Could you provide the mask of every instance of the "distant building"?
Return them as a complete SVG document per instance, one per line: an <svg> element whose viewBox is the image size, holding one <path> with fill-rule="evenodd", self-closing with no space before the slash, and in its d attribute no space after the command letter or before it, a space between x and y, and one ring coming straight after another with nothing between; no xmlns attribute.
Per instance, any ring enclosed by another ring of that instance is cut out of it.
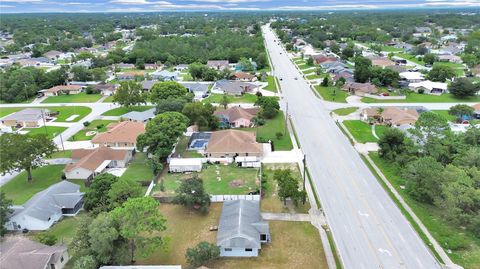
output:
<svg viewBox="0 0 480 269"><path fill-rule="evenodd" d="M196 82L180 82L188 91L194 94L194 98L198 100L204 98L208 96L209 87L211 84L202 83Z"/></svg>
<svg viewBox="0 0 480 269"><path fill-rule="evenodd" d="M116 148L125 148L132 149L136 147L137 137L145 132L145 125L143 122L126 121L107 125L107 132L97 134L92 140L92 143L95 145L111 147Z"/></svg>
<svg viewBox="0 0 480 269"><path fill-rule="evenodd" d="M101 94L105 96L111 96L114 94L115 94L117 86L115 84L105 83L101 83L103 84L98 84L94 86L94 89L98 91L100 91Z"/></svg>
<svg viewBox="0 0 480 269"><path fill-rule="evenodd" d="M258 86L252 83L239 81L219 80L214 85L214 90L231 95L238 95L236 96L242 95L247 92L255 92L258 88Z"/></svg>
<svg viewBox="0 0 480 269"><path fill-rule="evenodd" d="M118 81L119 80L133 80L137 78L139 78L143 79L145 76L145 72L141 71L133 71L129 72L125 72L117 74Z"/></svg>
<svg viewBox="0 0 480 269"><path fill-rule="evenodd" d="M51 60L55 60L59 58L63 53L59 51L53 50L50 51L48 51L42 55Z"/></svg>
<svg viewBox="0 0 480 269"><path fill-rule="evenodd" d="M171 72L166 70L161 70L163 71L157 71L153 72L150 74L152 78L152 79L157 80L174 81L178 80L179 71L175 71Z"/></svg>
<svg viewBox="0 0 480 269"><path fill-rule="evenodd" d="M39 91L41 93L48 97L52 96L56 96L64 94L77 94L81 92L82 90L82 86L78 85L59 85L48 89Z"/></svg>
<svg viewBox="0 0 480 269"><path fill-rule="evenodd" d="M374 94L378 92L378 89L373 84L369 83L347 82L342 88L344 90L352 94L359 96L363 96L366 94Z"/></svg>
<svg viewBox="0 0 480 269"><path fill-rule="evenodd" d="M410 89L416 92L422 92L428 94L433 94L440 95L447 92L448 87L446 83L439 82L435 82L428 80L423 81L414 83L410 83L408 86Z"/></svg>
<svg viewBox="0 0 480 269"><path fill-rule="evenodd" d="M221 71L219 70L229 69L229 61L227 60L211 60L207 61L207 66L213 69L217 70Z"/></svg>
<svg viewBox="0 0 480 269"><path fill-rule="evenodd" d="M153 108L143 111L132 111L125 114L121 116L122 119L130 121L146 123L146 122L155 117L155 108Z"/></svg>
<svg viewBox="0 0 480 269"><path fill-rule="evenodd" d="M48 112L48 110L42 109L31 108L27 108L20 111L16 112L6 116L1 119L2 124L8 127L23 127L34 128L38 127L43 126L43 118Z"/></svg>

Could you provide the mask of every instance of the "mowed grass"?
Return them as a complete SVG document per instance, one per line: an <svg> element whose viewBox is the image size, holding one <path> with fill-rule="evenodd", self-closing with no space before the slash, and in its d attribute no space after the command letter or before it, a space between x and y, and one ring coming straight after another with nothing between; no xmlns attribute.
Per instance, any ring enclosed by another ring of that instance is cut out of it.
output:
<svg viewBox="0 0 480 269"><path fill-rule="evenodd" d="M358 107L349 107L345 108L342 108L334 110L333 109L333 113L335 113L337 115L341 116L345 116L350 114L356 111L357 109L358 111Z"/></svg>
<svg viewBox="0 0 480 269"><path fill-rule="evenodd" d="M56 135L57 136L67 129L66 127L50 126L41 126L43 127L33 128L22 128L22 131L28 131L27 135L43 134L47 134L47 135L49 139L53 139Z"/></svg>
<svg viewBox="0 0 480 269"><path fill-rule="evenodd" d="M62 95L49 97L43 101L41 102L44 103L92 103L97 101L103 96L100 94L87 94L83 92L82 92L78 94L76 94Z"/></svg>
<svg viewBox="0 0 480 269"><path fill-rule="evenodd" d="M346 92L337 87L332 86L328 87L319 86L315 86L315 88L325 101L330 101L342 103L347 103L346 98L350 95Z"/></svg>
<svg viewBox="0 0 480 269"><path fill-rule="evenodd" d="M81 211L75 216L70 216L62 218L59 222L50 227L48 231L42 232L30 232L28 236L31 236L34 241L36 236L41 233L47 233L55 236L57 243L63 243L67 245L71 243L78 227L79 221L89 215L85 211Z"/></svg>
<svg viewBox="0 0 480 269"><path fill-rule="evenodd" d="M456 121L456 116L450 115L448 112L448 110L433 110L431 111L442 116L449 121L454 122Z"/></svg>
<svg viewBox="0 0 480 269"><path fill-rule="evenodd" d="M275 84L276 77L269 75L267 78L268 85L262 89L267 90L272 92L276 92L278 91L276 83Z"/></svg>
<svg viewBox="0 0 480 269"><path fill-rule="evenodd" d="M420 65L424 66L425 64L426 63L421 60L420 60L413 55L401 52L397 53L395 53L395 56L405 59Z"/></svg>
<svg viewBox="0 0 480 269"><path fill-rule="evenodd" d="M285 117L283 112L279 110L279 113L272 119L266 120L265 124L254 128L257 132L257 141L262 141L262 140L266 141L270 140L274 143L275 150L291 150L293 147L288 129L285 133ZM284 135L277 140L276 133L279 132ZM253 128L245 129L246 130L250 130Z"/></svg>
<svg viewBox="0 0 480 269"><path fill-rule="evenodd" d="M54 153L50 156L49 155L48 159L63 158L71 158L72 154L72 150L66 150L64 151L60 150Z"/></svg>
<svg viewBox="0 0 480 269"><path fill-rule="evenodd" d="M188 144L190 138L186 136L182 136L184 137L181 137L175 148L175 151L174 156L184 158L200 158L203 156L195 150L187 150Z"/></svg>
<svg viewBox="0 0 480 269"><path fill-rule="evenodd" d="M258 170L254 168L241 168L233 164L229 165L217 164L204 164L201 172L197 173L198 177L202 179L203 181L206 192L210 194L247 194L252 191L255 191L259 188L257 180L258 176ZM174 195L176 190L180 185L183 180L190 178L194 175L192 174L176 173L164 173L161 179L163 182L165 189L164 194L170 195ZM160 191L160 181L155 187L155 191Z"/></svg>
<svg viewBox="0 0 480 269"><path fill-rule="evenodd" d="M435 95L423 94L419 94L414 92L410 92L406 94L406 99L398 100L381 100L365 97L361 99L362 102L367 103L443 103L466 102L480 102L480 96L471 97L467 98L458 98L449 93L445 93L439 96Z"/></svg>
<svg viewBox="0 0 480 269"><path fill-rule="evenodd" d="M0 188L5 193L7 198L12 200L14 205L20 205L24 203L30 199L34 194L47 188L51 185L55 183L60 182L63 171L64 165L46 165L33 170L32 173L33 180L30 182L27 181L27 175L26 171L23 171Z"/></svg>
<svg viewBox="0 0 480 269"><path fill-rule="evenodd" d="M21 110L25 108L15 107L1 107L0 110L0 118L4 117L8 115Z"/></svg>
<svg viewBox="0 0 480 269"><path fill-rule="evenodd" d="M134 111L142 112L147 110L153 107L154 106L134 106L132 107L127 108L125 107L120 107L112 109L107 111L102 114L104 116L121 116L129 112Z"/></svg>
<svg viewBox="0 0 480 269"><path fill-rule="evenodd" d="M103 100L103 103L112 103L113 101L113 96L108 96L107 98Z"/></svg>
<svg viewBox="0 0 480 269"><path fill-rule="evenodd" d="M318 79L322 78L322 76L317 74L312 74L305 77L310 80Z"/></svg>
<svg viewBox="0 0 480 269"><path fill-rule="evenodd" d="M258 97L254 94L251 94L247 93L240 96L235 96L227 95L230 104L231 103L255 103ZM221 102L223 98L223 94L210 94L207 98L203 99L203 101L201 102L208 103L219 103Z"/></svg>
<svg viewBox="0 0 480 269"><path fill-rule="evenodd" d="M98 132L96 133L106 132L107 130L107 126L108 124L116 122L117 121L105 120L95 120L91 122L90 121L90 125L84 128L69 138L68 141L82 141L91 140L95 135L96 134L88 136L87 133L93 131Z"/></svg>
<svg viewBox="0 0 480 269"><path fill-rule="evenodd" d="M372 142L376 142L377 140L373 135L371 130L372 126L367 123L364 122L359 120L345 120L347 121L343 121L343 123L348 130L350 132L357 142L362 143Z"/></svg>
<svg viewBox="0 0 480 269"><path fill-rule="evenodd" d="M148 162L147 157L145 153L138 152L135 155L133 160L128 166L126 170L120 178L125 178L133 180L139 182L149 182L154 179L154 175L152 169Z"/></svg>
<svg viewBox="0 0 480 269"><path fill-rule="evenodd" d="M314 66L309 65L305 63L306 64L299 64L298 67L301 71L302 70L308 69L313 67Z"/></svg>
<svg viewBox="0 0 480 269"><path fill-rule="evenodd" d="M446 252L452 260L466 269L480 269L480 239L461 227L455 226L447 222L444 217L442 210L434 206L418 202L410 197L405 190L400 187L405 185L405 180L400 176L401 172L398 166L392 163L386 161L379 157L377 153L370 153L369 155L382 172L416 214L421 221L432 235L445 250L451 249L451 253ZM465 249L452 249L452 246L458 244L458 242L465 242L469 246Z"/></svg>
<svg viewBox="0 0 480 269"><path fill-rule="evenodd" d="M67 122L75 122L79 121L93 111L89 107L77 106L56 106L54 107L32 107L30 108L46 109L50 112L56 112L60 113L54 117L56 117L55 122L66 122L66 119L73 115L78 115L76 118ZM24 107L5 107L0 109L0 117L3 117L15 112L25 109Z"/></svg>

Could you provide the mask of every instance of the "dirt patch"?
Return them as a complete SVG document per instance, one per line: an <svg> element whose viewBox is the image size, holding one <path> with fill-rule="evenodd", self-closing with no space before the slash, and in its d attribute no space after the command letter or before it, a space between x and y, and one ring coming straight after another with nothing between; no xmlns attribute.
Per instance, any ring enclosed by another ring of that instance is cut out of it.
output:
<svg viewBox="0 0 480 269"><path fill-rule="evenodd" d="M244 180L238 179L234 179L236 180L231 180L233 181L229 182L229 186L233 188L235 188L240 187L244 185Z"/></svg>

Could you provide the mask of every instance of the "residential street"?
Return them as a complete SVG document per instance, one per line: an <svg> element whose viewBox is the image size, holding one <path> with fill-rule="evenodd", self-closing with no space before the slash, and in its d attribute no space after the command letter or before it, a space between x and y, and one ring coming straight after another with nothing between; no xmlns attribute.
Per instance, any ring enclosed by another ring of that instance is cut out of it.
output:
<svg viewBox="0 0 480 269"><path fill-rule="evenodd" d="M284 99L288 104L288 112L291 117L302 148L307 157L307 164L337 246L344 268L441 268L432 254L382 187L329 115L329 108L314 95L308 84L290 60L281 46L273 41L277 39L269 28L264 27L263 31L274 68L274 74L279 77Z"/></svg>

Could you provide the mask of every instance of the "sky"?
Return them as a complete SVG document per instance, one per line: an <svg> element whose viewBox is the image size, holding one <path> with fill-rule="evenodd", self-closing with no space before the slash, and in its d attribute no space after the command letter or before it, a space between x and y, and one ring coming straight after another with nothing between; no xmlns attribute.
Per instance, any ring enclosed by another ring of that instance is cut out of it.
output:
<svg viewBox="0 0 480 269"><path fill-rule="evenodd" d="M31 13L68 12L86 13L99 12L149 12L172 11L243 11L294 10L337 10L360 9L384 9L417 8L480 7L480 0L369 0L360 0L356 1L352 0L0 0L0 13Z"/></svg>

